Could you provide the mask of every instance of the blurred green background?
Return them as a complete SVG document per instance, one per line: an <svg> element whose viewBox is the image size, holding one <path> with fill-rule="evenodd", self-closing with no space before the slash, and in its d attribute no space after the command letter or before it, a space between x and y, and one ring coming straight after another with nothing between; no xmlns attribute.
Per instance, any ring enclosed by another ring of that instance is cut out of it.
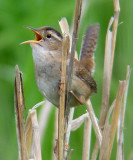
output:
<svg viewBox="0 0 133 160"><path fill-rule="evenodd" d="M0 160L16 160L18 156L15 122L14 109L14 68L17 63L20 69L23 73L24 95L25 93L26 114L28 109L43 99L42 95L39 92L36 85L33 68L33 63L30 45L24 45L20 46L19 43L26 40L33 39L33 33L25 28L24 25L29 25L35 27L39 27L48 25L60 30L59 27L58 22L62 17L66 17L70 26L72 24L75 5L75 0L69 0L65 1L61 0L1 0L0 3ZM104 55L105 37L107 28L110 18L114 15L113 0L89 0L80 28L79 38L77 47L77 51L80 51L81 40L83 35L89 24L100 23L100 34L95 55L96 65L96 70L94 76L98 85L98 93L92 97L92 101L97 118L100 114L102 93L103 67ZM133 28L132 30L133 22L132 13L133 5L133 1L128 1L120 0L121 11L120 14L119 23L123 22L118 28L117 40L115 53L114 66L112 78L111 92L110 105L115 98L118 87L118 81L125 79L127 65L133 66ZM132 139L133 131L133 111L132 107L133 85L133 76L131 75L127 105L124 129L124 147L125 159L128 160L133 153L133 143ZM45 136L43 139L42 151L43 159L51 160L52 146L54 114L55 109L53 106L53 110L50 116ZM83 124L82 127L71 134L70 146L75 149L72 155L72 160L80 160L82 156ZM85 112L85 107L80 107L75 109L75 117L77 117ZM94 145L95 137L94 132L92 132L92 149ZM114 160L116 152L114 148L111 159Z"/></svg>

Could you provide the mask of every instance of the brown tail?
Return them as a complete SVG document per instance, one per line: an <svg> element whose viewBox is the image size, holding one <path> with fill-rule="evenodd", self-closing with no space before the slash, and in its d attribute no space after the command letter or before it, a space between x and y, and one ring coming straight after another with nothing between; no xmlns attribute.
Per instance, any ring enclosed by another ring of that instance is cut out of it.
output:
<svg viewBox="0 0 133 160"><path fill-rule="evenodd" d="M98 23L93 26L91 26L87 29L85 37L84 37L81 51L80 56L80 63L91 73L93 72L95 67L94 56L94 50L95 52L98 36L98 35L100 27Z"/></svg>

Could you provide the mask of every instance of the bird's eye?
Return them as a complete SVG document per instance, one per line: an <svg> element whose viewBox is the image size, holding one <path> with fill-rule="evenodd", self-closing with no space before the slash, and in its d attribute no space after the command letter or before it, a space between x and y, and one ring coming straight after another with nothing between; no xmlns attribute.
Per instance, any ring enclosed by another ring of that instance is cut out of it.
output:
<svg viewBox="0 0 133 160"><path fill-rule="evenodd" d="M48 33L47 38L51 38L51 34L49 34Z"/></svg>

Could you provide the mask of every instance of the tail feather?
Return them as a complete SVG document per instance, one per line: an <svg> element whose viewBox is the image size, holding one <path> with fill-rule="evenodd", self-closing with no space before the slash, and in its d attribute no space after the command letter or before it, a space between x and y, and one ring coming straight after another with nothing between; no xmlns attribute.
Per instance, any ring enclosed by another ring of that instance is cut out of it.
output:
<svg viewBox="0 0 133 160"><path fill-rule="evenodd" d="M80 62L91 74L94 70L95 66L94 58L94 54L96 47L98 36L100 27L98 23L93 26L91 26L87 29L86 34L83 40L83 43L80 56Z"/></svg>

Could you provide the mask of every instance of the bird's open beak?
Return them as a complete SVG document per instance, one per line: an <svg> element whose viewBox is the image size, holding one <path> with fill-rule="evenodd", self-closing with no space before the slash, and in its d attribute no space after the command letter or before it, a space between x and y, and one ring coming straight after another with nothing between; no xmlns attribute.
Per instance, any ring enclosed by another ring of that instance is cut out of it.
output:
<svg viewBox="0 0 133 160"><path fill-rule="evenodd" d="M34 28L29 26L24 26L27 28L31 30L35 33L35 39L33 40L23 41L25 42L20 43L20 45L29 43L33 43L40 44L40 39L41 41L43 37L42 36L40 33L38 33L37 29Z"/></svg>

